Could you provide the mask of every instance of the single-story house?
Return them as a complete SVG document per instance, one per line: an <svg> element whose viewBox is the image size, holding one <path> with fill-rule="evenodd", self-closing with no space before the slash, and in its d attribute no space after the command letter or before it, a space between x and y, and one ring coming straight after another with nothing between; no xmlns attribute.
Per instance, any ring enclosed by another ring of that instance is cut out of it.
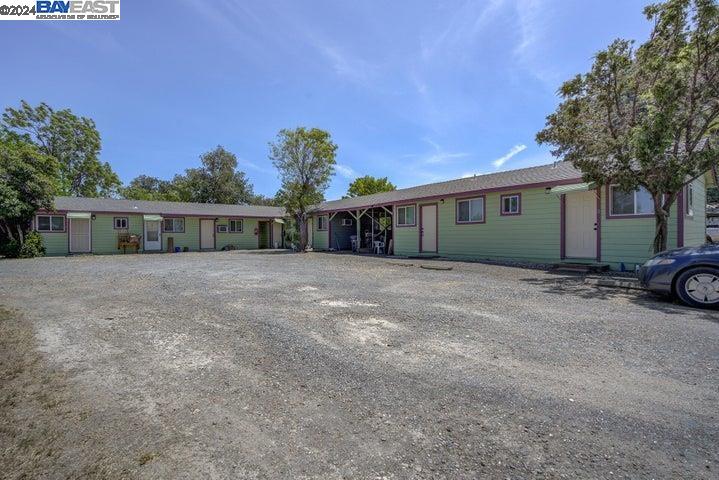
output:
<svg viewBox="0 0 719 480"><path fill-rule="evenodd" d="M127 245L123 242L131 237L141 252L156 252L180 249L184 251L219 250L230 246L241 249L279 248L284 246L284 210L278 207L111 199L106 198L56 197L54 211L38 211L33 221L33 228L42 235L47 255L63 255L81 253L112 254L127 251Z"/></svg>
<svg viewBox="0 0 719 480"><path fill-rule="evenodd" d="M464 178L364 196L324 202L318 206L312 217L310 242L315 250L348 250L354 247L370 252L382 244L398 255L423 255L455 258L511 260L547 263L576 262L596 262L607 264L613 269L631 270L652 256L651 246L655 232L652 197L643 189L627 193L612 185L598 186L583 181L581 173L568 162L557 162L552 164ZM701 177L686 186L671 210L668 248L701 244L705 242L705 178Z"/></svg>

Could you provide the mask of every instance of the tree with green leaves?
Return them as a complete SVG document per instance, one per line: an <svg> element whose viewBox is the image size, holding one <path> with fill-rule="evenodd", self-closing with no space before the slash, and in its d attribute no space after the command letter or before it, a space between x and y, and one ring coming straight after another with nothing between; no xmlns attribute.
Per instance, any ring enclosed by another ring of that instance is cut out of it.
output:
<svg viewBox="0 0 719 480"><path fill-rule="evenodd" d="M11 242L19 247L23 245L34 214L41 209L53 210L57 186L58 164L54 158L43 154L33 145L16 136L10 135L6 132L0 132L0 235L7 242Z"/></svg>
<svg viewBox="0 0 719 480"><path fill-rule="evenodd" d="M313 207L324 200L324 193L328 187L334 169L337 145L333 143L329 133L320 129L299 127L292 130L284 129L279 132L275 141L270 143L270 158L279 172L282 183L278 198L289 216L293 218L299 231L299 246L301 251L306 250L308 237L307 221Z"/></svg>
<svg viewBox="0 0 719 480"><path fill-rule="evenodd" d="M137 200L164 201L181 201L180 196L173 182L146 175L140 175L132 180L127 186L120 189L120 193L123 198Z"/></svg>
<svg viewBox="0 0 719 480"><path fill-rule="evenodd" d="M247 203L250 205L265 206L281 206L280 200L276 197L270 197L260 194L254 194Z"/></svg>
<svg viewBox="0 0 719 480"><path fill-rule="evenodd" d="M101 146L101 138L93 120L85 117L78 117L70 109L56 110L43 102L35 108L23 100L18 109L7 107L2 116L1 128L35 145L40 152L57 160L59 166L58 177L58 195L94 197L114 194L121 184L118 177L107 162L100 162L99 157Z"/></svg>
<svg viewBox="0 0 719 480"><path fill-rule="evenodd" d="M181 201L222 204L247 204L253 197L253 188L244 172L237 169L238 163L236 155L219 146L214 149L200 156L202 167L187 169L184 175L177 175L173 180L173 187L177 192Z"/></svg>
<svg viewBox="0 0 719 480"><path fill-rule="evenodd" d="M365 176L356 178L349 186L347 194L344 198L349 198L396 190L396 186L389 181L387 177L378 178L366 174Z"/></svg>
<svg viewBox="0 0 719 480"><path fill-rule="evenodd" d="M585 180L603 184L616 184L627 192L642 187L652 194L656 227L653 249L657 252L667 249L669 211L685 184L701 176L718 163L719 121L719 8L715 0L671 0L647 6L643 12L654 25L649 39L637 49L630 40L617 40L596 55L591 70L564 83L559 90L562 100L556 112L547 117L546 128L537 134L537 142L554 145L553 154L571 162L583 172Z"/></svg>

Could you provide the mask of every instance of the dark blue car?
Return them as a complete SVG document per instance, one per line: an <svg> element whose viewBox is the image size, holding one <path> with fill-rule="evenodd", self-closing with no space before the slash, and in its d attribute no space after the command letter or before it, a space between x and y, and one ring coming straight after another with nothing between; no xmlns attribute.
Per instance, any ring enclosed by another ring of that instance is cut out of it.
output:
<svg viewBox="0 0 719 480"><path fill-rule="evenodd" d="M661 252L649 260L640 268L639 275L640 283L648 290L659 293L674 295L686 304L697 308L719 308L719 244L707 244L702 246L680 248Z"/></svg>

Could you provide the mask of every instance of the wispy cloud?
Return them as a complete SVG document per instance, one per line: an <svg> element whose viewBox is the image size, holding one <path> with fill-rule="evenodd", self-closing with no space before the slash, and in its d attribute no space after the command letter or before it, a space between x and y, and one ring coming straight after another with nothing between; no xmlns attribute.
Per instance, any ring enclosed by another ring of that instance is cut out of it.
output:
<svg viewBox="0 0 719 480"><path fill-rule="evenodd" d="M432 147L431 151L420 154L408 154L403 156L406 158L416 158L418 163L429 165L445 164L450 163L454 160L467 157L471 154L464 152L454 152L445 150L443 147L434 141L428 138L424 138L423 141Z"/></svg>
<svg viewBox="0 0 719 480"><path fill-rule="evenodd" d="M444 29L423 42L421 53L423 60L427 61L438 55L465 55L464 47L474 42L477 36L506 2L506 0L491 0L487 2L467 2L457 8Z"/></svg>
<svg viewBox="0 0 719 480"><path fill-rule="evenodd" d="M554 16L554 6L543 0L517 0L516 6L519 40L513 51L513 55L518 64L543 83L547 88L552 90L556 89L561 76L560 72L554 68L552 62L546 62L547 44L552 31L551 20Z"/></svg>
<svg viewBox="0 0 719 480"><path fill-rule="evenodd" d="M496 169L500 168L510 159L527 148L527 146L523 144L519 144L512 147L506 154L501 157L496 159L492 163Z"/></svg>
<svg viewBox="0 0 719 480"><path fill-rule="evenodd" d="M336 172L340 174L343 177L350 180L355 178L358 176L356 172L350 167L345 165L340 164L336 164L335 167Z"/></svg>
<svg viewBox="0 0 719 480"><path fill-rule="evenodd" d="M239 166L254 170L262 173L271 174L276 173L276 171L272 169L267 167L261 166L253 162L240 158L238 158L238 164Z"/></svg>
<svg viewBox="0 0 719 480"><path fill-rule="evenodd" d="M330 64L336 75L363 86L367 86L371 84L376 69L374 65L348 53L333 45L319 44L313 41L315 47L324 57Z"/></svg>

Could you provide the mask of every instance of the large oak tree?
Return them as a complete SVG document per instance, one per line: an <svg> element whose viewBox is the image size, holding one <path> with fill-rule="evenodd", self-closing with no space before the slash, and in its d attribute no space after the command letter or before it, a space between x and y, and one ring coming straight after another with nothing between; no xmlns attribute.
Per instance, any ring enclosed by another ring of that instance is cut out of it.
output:
<svg viewBox="0 0 719 480"><path fill-rule="evenodd" d="M3 114L1 125L4 130L20 137L25 141L34 144L40 152L57 160L59 166L58 175L58 195L94 197L112 195L121 185L119 178L108 163L100 161L101 137L92 119L78 116L68 109L56 110L45 103L41 103L35 108L23 100L19 108L7 108Z"/></svg>

